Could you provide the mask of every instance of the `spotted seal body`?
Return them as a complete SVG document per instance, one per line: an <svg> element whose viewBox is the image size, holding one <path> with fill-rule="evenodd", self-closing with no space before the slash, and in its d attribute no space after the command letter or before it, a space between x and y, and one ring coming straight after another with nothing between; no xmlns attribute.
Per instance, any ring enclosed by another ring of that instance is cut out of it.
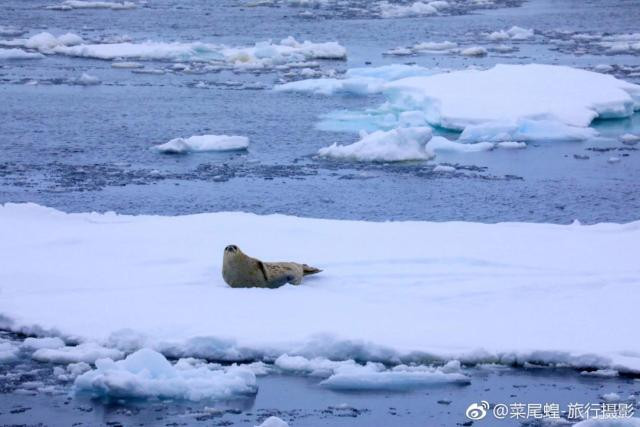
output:
<svg viewBox="0 0 640 427"><path fill-rule="evenodd" d="M302 281L303 276L314 274L321 272L322 270L303 264L292 262L264 262L248 256L241 251L236 245L229 245L224 250L222 274L225 281L228 285L234 288L260 287L265 288L276 288L288 283L295 285L299 285Z"/></svg>

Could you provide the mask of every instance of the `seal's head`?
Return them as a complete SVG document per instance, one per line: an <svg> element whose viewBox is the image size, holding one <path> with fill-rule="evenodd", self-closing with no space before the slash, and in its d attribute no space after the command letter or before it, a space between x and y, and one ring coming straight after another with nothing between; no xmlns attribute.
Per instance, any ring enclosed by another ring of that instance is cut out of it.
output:
<svg viewBox="0 0 640 427"><path fill-rule="evenodd" d="M228 254L238 253L240 251L238 247L235 245L229 245L224 248L225 254L229 253Z"/></svg>

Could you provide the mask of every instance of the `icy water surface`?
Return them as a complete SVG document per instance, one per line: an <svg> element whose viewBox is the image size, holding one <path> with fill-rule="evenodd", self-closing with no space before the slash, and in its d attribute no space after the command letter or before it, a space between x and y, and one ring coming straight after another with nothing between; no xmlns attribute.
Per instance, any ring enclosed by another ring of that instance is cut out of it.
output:
<svg viewBox="0 0 640 427"><path fill-rule="evenodd" d="M330 161L316 157L317 150L334 142L352 143L356 135L316 130L320 115L339 109L362 109L380 104L380 97L320 97L270 91L274 83L303 78L298 67L245 72L230 69L210 70L194 61L143 61L141 69L112 68L111 61L51 55L43 59L0 60L0 202L35 202L69 211L110 210L125 213L173 214L234 210L319 217L377 220L402 219L438 220L569 222L631 221L637 218L640 206L638 187L640 157L635 146L625 146L616 138L626 132L640 132L640 118L595 123L606 139L575 143L539 143L522 150L495 150L490 152L438 155L437 162L459 167L453 174L433 173L434 164L423 162L380 164ZM499 2L488 8L454 8L449 16L379 19L365 1L346 6L286 7L276 1L270 6L247 7L237 0L183 2L156 0L131 10L78 9L65 11L45 9L56 2L34 1L3 1L0 22L6 34L27 32L26 36L47 30L55 34L71 31L90 41L161 41L221 43L231 46L245 46L269 39L278 41L288 36L315 42L338 41L348 49L348 60L315 60L311 67L318 77L369 64L410 63L447 69L490 66L496 63L540 63L565 64L591 69L601 63L615 66L608 72L632 82L640 82L640 58L637 53L610 53L586 39L572 42L573 33L637 33L640 19L640 3L632 0ZM515 26L535 29L535 39L511 43L517 51L472 58L457 55L427 54L397 57L382 54L388 50L422 41L450 40L464 46L491 46L481 34ZM182 156L163 155L149 148L174 138L206 133L246 135L252 140L248 151L236 153L194 153ZM80 85L83 72L100 79L101 85ZM607 161L612 155L622 160L616 164ZM20 36L4 35L6 41Z"/></svg>
<svg viewBox="0 0 640 427"><path fill-rule="evenodd" d="M60 380L54 373L55 365L33 361L26 353L20 360L0 363L0 423L7 425L36 425L59 426L83 425L138 426L255 426L270 416L276 416L295 426L451 426L456 425L469 426L473 424L464 414L470 403L486 400L492 404L539 403L559 404L561 421L573 416L567 412L569 404L577 403L598 405L606 401L602 397L614 393L626 404L636 408L640 394L640 380L628 377L601 378L582 375L571 369L556 369L531 366L525 369L489 365L465 368L464 372L470 377L470 385L441 385L402 391L349 392L328 390L318 385L319 378L277 374L258 377L259 390L256 395L221 401L186 402L182 401L149 401L95 400L73 394L72 382ZM488 426L536 425L534 419L496 419L489 416L477 424ZM20 345L21 337L0 332L0 336Z"/></svg>

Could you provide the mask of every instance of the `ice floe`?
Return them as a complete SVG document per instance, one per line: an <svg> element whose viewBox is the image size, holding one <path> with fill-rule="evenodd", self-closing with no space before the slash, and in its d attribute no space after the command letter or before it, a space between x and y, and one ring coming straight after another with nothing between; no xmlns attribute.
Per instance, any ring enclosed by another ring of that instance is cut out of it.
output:
<svg viewBox="0 0 640 427"><path fill-rule="evenodd" d="M101 80L97 77L89 74L87 73L82 73L82 75L78 78L75 81L76 84L84 86L92 86L101 84Z"/></svg>
<svg viewBox="0 0 640 427"><path fill-rule="evenodd" d="M67 0L55 5L47 6L46 9L66 11L76 9L101 9L122 10L133 9L137 7L136 3L129 1L116 2L106 1L71 0Z"/></svg>
<svg viewBox="0 0 640 427"><path fill-rule="evenodd" d="M257 392L256 378L251 370L234 366L224 369L210 369L206 366L192 366L188 364L171 364L161 353L148 349L141 349L122 360L100 359L96 361L96 369L83 373L75 379L74 386L77 393L84 393L96 396L119 399L124 398L164 398L197 401L208 399L222 399L244 394L253 394Z"/></svg>
<svg viewBox="0 0 640 427"><path fill-rule="evenodd" d="M283 371L323 378L320 384L330 389L345 390L404 390L421 387L444 384L470 384L469 378L461 372L459 362L453 360L443 367L398 365L388 370L383 364L369 362L363 365L357 363L353 360L335 361L324 358L316 358L310 359L300 356L290 356L285 354L276 359L275 365Z"/></svg>
<svg viewBox="0 0 640 427"><path fill-rule="evenodd" d="M434 157L434 153L427 149L427 143L431 138L432 134L430 129L425 127L408 127L394 129L387 131L377 131L370 134L363 132L360 139L355 143L347 145L339 145L335 143L331 146L320 149L318 153L320 156L341 159L364 161L397 161L420 160L428 160Z"/></svg>
<svg viewBox="0 0 640 427"><path fill-rule="evenodd" d="M123 352L113 348L108 348L91 342L87 342L76 346L54 347L44 347L36 350L32 355L33 359L40 361L64 364L83 362L88 363L94 363L97 359L106 358L119 359L123 357Z"/></svg>
<svg viewBox="0 0 640 427"><path fill-rule="evenodd" d="M198 135L185 138L176 138L162 144L154 146L153 149L166 154L182 154L190 152L221 151L227 151L244 150L248 148L249 144L249 138L242 136L216 135Z"/></svg>
<svg viewBox="0 0 640 427"><path fill-rule="evenodd" d="M461 132L460 142L553 141L561 140L578 141L594 138L598 132L589 126L594 119L620 118L629 117L640 108L640 86L599 73L563 66L530 64L526 65L499 65L487 70L468 70L388 80L347 79L348 85L335 80L297 82L291 86L284 85L277 90L311 91L318 93L346 92L355 87L353 94L383 92L389 101L379 107L360 112L336 112L325 115L319 127L326 130L389 129L400 126L433 126ZM410 124L405 123L408 116L412 118Z"/></svg>
<svg viewBox="0 0 640 427"><path fill-rule="evenodd" d="M24 340L21 346L25 349L34 351L41 349L56 349L66 346L63 340L57 337L47 337L37 338L29 337Z"/></svg>
<svg viewBox="0 0 640 427"><path fill-rule="evenodd" d="M534 32L532 29L528 29L516 26L512 26L509 30L501 30L486 34L486 38L493 41L503 41L510 40L519 41L526 40L530 39L534 37Z"/></svg>
<svg viewBox="0 0 640 427"><path fill-rule="evenodd" d="M620 372L640 372L638 340L619 340L636 334L635 310L640 303L637 256L640 239L640 224L561 225L516 223L485 224L462 222L386 222L344 221L235 213L216 213L180 216L156 216L85 213L69 214L31 204L5 204L0 209L0 257L8 261L0 271L0 315L13 321L7 327L22 332L53 330L86 343L82 346L37 350L34 356L61 363L93 362L118 348L130 352L147 346L171 357L204 357L228 361L273 360L282 355L380 362L392 364L456 359L463 363L535 364L590 369L614 369ZM255 257L311 262L325 271L300 286L286 286L276 290L228 288L221 277L222 248L233 242ZM617 310L616 334L610 334L611 306Z"/></svg>
<svg viewBox="0 0 640 427"><path fill-rule="evenodd" d="M79 57L128 62L132 60L147 61L151 60L164 61L192 61L239 69L267 69L283 65L290 65L312 60L345 60L347 55L346 49L337 42L314 43L309 41L300 42L290 36L277 43L271 41L259 42L252 46L238 47L210 43L194 42L190 43L145 41L141 42L87 43L80 37L72 33L57 36L44 32L25 39L0 40L0 45L5 46L35 49L44 54L58 54Z"/></svg>
<svg viewBox="0 0 640 427"><path fill-rule="evenodd" d="M440 11L451 7L447 1L432 1L428 2L418 1L406 5L402 4L391 3L387 1L382 1L377 4L380 10L380 16L383 18L395 18L421 16L436 15Z"/></svg>
<svg viewBox="0 0 640 427"><path fill-rule="evenodd" d="M18 48L4 49L0 48L0 60L7 59L40 59L45 56L37 52L28 52Z"/></svg>
<svg viewBox="0 0 640 427"><path fill-rule="evenodd" d="M0 363L10 361L17 360L19 352L19 347L12 342L7 340L0 339Z"/></svg>

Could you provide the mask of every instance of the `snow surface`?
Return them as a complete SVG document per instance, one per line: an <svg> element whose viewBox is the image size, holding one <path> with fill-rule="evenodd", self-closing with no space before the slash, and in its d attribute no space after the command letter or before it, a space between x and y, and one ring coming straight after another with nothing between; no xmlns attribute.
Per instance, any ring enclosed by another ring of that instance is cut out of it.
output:
<svg viewBox="0 0 640 427"><path fill-rule="evenodd" d="M397 161L420 160L428 160L434 157L434 153L427 149L427 143L432 137L431 129L424 127L408 127L395 129L388 131L377 131L370 134L363 132L359 141L348 145L339 145L335 143L329 147L321 148L318 152L319 156L341 159L364 161Z"/></svg>
<svg viewBox="0 0 640 427"><path fill-rule="evenodd" d="M153 149L168 154L182 154L190 152L223 151L246 150L249 145L249 138L242 136L214 135L199 135L186 138L176 138L162 144L154 146Z"/></svg>
<svg viewBox="0 0 640 427"><path fill-rule="evenodd" d="M75 379L74 385L76 393L84 393L99 397L144 399L149 398L166 398L196 401L207 399L216 399L227 398L240 394L253 394L257 392L256 378L251 370L235 366L214 371L205 366L193 366L187 363L172 365L162 354L150 349L142 349L129 355L126 359L114 362L111 358L96 360L96 369L83 373Z"/></svg>
<svg viewBox="0 0 640 427"><path fill-rule="evenodd" d="M147 346L169 357L206 357L212 360L274 360L282 354L338 360L352 359L394 363L457 359L464 363L557 364L583 369L614 369L620 372L640 372L640 342L627 338L637 335L636 309L640 303L640 270L637 260L640 238L640 222L586 226L515 223L487 224L456 222L368 222L296 218L279 215L263 216L240 213L217 213L171 217L87 213L69 214L31 204L6 204L0 208L0 256L5 261L0 272L0 318L3 327L18 331L69 337L130 352ZM277 289L230 289L221 278L222 249L233 242L247 253L266 260L289 260L309 263L324 269L322 274L307 278L301 286L287 286ZM50 361L78 362L90 347L72 351L41 349Z"/></svg>

